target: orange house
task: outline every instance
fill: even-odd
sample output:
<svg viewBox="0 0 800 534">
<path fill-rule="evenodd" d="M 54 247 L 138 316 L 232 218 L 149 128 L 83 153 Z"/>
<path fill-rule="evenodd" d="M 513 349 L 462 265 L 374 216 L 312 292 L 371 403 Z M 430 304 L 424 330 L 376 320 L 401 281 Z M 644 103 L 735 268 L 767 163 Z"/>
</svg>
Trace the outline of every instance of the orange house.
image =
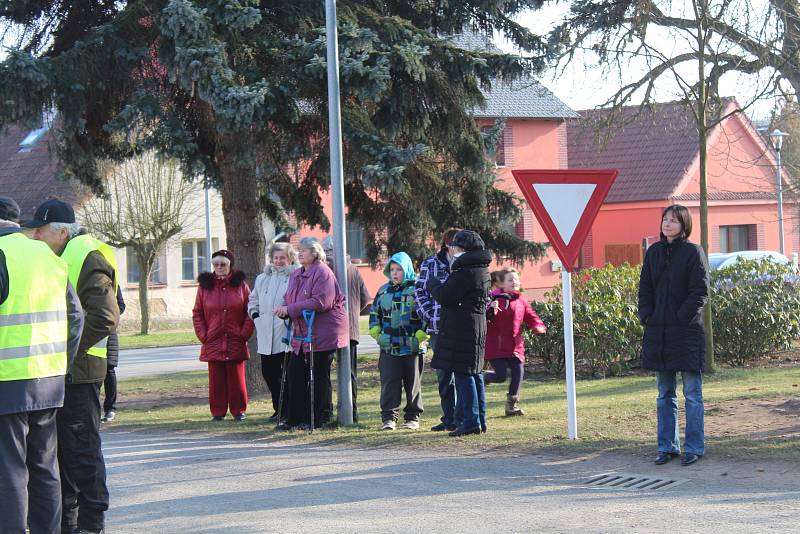
<svg viewBox="0 0 800 534">
<path fill-rule="evenodd" d="M 601 266 L 607 263 L 641 263 L 646 246 L 660 238 L 660 210 L 671 204 L 683 204 L 689 208 L 693 216 L 694 228 L 691 239 L 700 243 L 699 210 L 699 149 L 695 123 L 689 110 L 679 103 L 666 103 L 640 115 L 638 107 L 623 108 L 617 127 L 598 131 L 596 126 L 609 118 L 610 110 L 594 110 L 581 112 L 582 119 L 570 121 L 568 125 L 569 167 L 574 168 L 617 168 L 619 175 L 597 217 L 582 251 L 579 266 Z M 779 250 L 779 234 L 776 192 L 776 155 L 742 112 L 725 119 L 711 131 L 708 141 L 707 179 L 711 252 L 733 252 L 741 250 Z M 784 228 L 785 254 L 790 257 L 800 250 L 800 232 L 797 226 L 797 205 L 784 198 Z M 735 100 L 727 100 L 722 117 L 737 109 Z"/>
</svg>

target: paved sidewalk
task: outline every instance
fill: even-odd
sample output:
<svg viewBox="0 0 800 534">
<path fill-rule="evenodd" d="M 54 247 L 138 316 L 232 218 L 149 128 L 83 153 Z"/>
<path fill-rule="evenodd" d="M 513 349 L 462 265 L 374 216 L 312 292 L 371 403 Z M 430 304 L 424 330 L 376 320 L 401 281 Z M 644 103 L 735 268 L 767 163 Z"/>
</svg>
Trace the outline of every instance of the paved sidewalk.
<svg viewBox="0 0 800 534">
<path fill-rule="evenodd" d="M 108 533 L 219 533 L 292 532 L 324 534 L 335 532 L 381 533 L 386 532 L 611 532 L 704 532 L 725 534 L 747 532 L 797 532 L 800 524 L 800 468 L 787 463 L 758 469 L 753 465 L 736 465 L 735 469 L 711 460 L 690 469 L 671 464 L 657 469 L 647 458 L 608 457 L 561 460 L 539 455 L 493 457 L 491 453 L 461 455 L 390 448 L 364 449 L 301 445 L 268 437 L 253 441 L 182 435 L 151 435 L 112 430 L 103 433 L 112 503 L 107 524 Z M 593 475 L 612 471 L 667 475 L 691 479 L 671 490 L 662 492 L 591 489 L 579 484 Z"/>
</svg>

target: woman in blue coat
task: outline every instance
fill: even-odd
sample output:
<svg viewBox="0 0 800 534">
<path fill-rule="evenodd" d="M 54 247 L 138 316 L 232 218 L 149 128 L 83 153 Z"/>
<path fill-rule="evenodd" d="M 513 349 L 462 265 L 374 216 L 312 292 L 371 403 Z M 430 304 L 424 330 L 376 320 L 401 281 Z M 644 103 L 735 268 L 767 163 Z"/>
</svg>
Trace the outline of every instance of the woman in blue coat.
<svg viewBox="0 0 800 534">
<path fill-rule="evenodd" d="M 642 353 L 642 367 L 656 372 L 658 392 L 657 409 L 658 455 L 654 463 L 661 465 L 680 455 L 681 449 L 678 424 L 678 405 L 676 393 L 676 374 L 681 371 L 685 401 L 686 423 L 684 450 L 680 465 L 691 465 L 704 455 L 704 407 L 702 395 L 702 373 L 705 357 L 705 333 L 701 310 L 708 300 L 709 280 L 707 260 L 701 247 L 688 241 L 692 228 L 692 219 L 688 209 L 680 205 L 673 205 L 662 210 L 661 239 L 647 250 L 641 272 L 638 305 L 639 318 L 645 326 Z"/>
</svg>

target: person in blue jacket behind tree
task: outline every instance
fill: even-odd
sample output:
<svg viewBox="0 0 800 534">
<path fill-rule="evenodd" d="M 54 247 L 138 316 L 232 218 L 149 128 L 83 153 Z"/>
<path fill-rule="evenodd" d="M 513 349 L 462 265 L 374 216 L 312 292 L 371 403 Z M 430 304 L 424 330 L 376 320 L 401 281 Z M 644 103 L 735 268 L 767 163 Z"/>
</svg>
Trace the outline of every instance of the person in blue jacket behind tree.
<svg viewBox="0 0 800 534">
<path fill-rule="evenodd" d="M 379 365 L 381 388 L 380 400 L 382 423 L 381 430 L 395 430 L 397 422 L 402 390 L 406 393 L 406 406 L 404 410 L 404 429 L 419 430 L 419 420 L 423 410 L 421 395 L 421 375 L 426 344 L 429 337 L 425 331 L 422 320 L 418 313 L 414 290 L 416 277 L 410 257 L 404 252 L 398 252 L 391 257 L 383 271 L 390 281 L 380 288 L 373 302 L 370 318 L 370 334 L 378 343 L 380 348 Z"/>
</svg>

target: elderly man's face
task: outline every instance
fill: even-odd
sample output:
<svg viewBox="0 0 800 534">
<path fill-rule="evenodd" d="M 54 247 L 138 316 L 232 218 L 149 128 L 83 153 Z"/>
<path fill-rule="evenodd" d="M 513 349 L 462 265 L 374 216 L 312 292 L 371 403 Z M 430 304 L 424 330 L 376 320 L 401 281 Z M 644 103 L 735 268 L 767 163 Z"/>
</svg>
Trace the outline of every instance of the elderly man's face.
<svg viewBox="0 0 800 534">
<path fill-rule="evenodd" d="M 65 228 L 54 230 L 50 224 L 46 224 L 31 231 L 34 233 L 28 235 L 34 239 L 45 242 L 51 249 L 57 255 L 61 253 L 69 239 L 69 231 Z"/>
</svg>

